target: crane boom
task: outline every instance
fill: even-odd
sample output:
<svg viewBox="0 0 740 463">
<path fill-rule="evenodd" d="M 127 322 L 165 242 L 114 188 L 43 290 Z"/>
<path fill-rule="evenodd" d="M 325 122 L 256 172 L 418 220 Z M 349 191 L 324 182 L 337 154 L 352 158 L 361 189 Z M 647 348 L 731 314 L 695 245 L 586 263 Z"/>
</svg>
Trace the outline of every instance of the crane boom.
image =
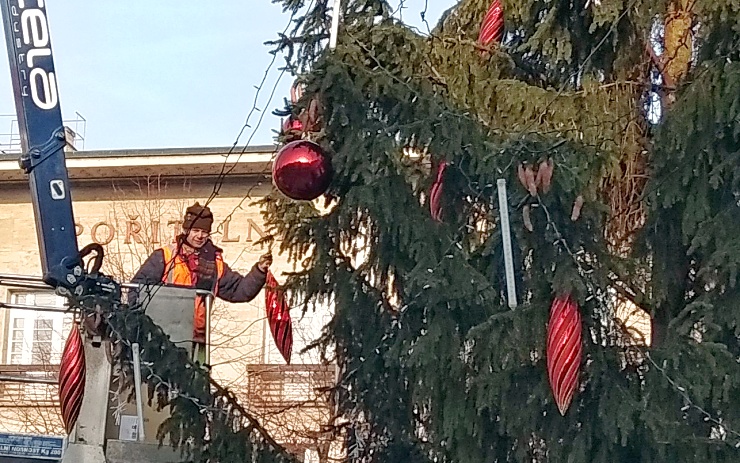
<svg viewBox="0 0 740 463">
<path fill-rule="evenodd" d="M 83 274 L 75 231 L 73 211 L 64 151 L 65 135 L 62 119 L 45 5 L 45 0 L 0 0 L 20 134 L 23 155 L 20 160 L 21 168 L 28 174 L 37 232 L 44 281 L 52 286 L 75 289 Z"/>
</svg>

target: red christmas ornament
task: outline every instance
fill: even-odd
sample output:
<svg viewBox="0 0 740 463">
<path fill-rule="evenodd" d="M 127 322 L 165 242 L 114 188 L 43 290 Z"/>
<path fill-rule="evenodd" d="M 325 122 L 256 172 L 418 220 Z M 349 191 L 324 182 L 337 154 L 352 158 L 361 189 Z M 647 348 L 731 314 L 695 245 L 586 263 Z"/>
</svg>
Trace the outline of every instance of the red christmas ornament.
<svg viewBox="0 0 740 463">
<path fill-rule="evenodd" d="M 298 200 L 312 200 L 318 197 L 326 191 L 333 177 L 333 173 L 330 159 L 323 149 L 317 144 L 306 140 L 298 140 L 287 144 L 279 151 L 273 164 L 272 175 L 275 186 L 284 194 L 290 198 Z"/>
<path fill-rule="evenodd" d="M 554 398 L 561 415 L 565 415 L 575 392 L 578 382 L 578 377 L 582 355 L 581 332 L 581 319 L 577 304 L 568 294 L 568 296 L 556 298 L 552 304 L 548 326 L 547 349 L 546 354 L 549 379 Z"/>
<path fill-rule="evenodd" d="M 61 359 L 59 377 L 59 392 L 62 417 L 67 434 L 71 432 L 78 418 L 83 400 L 86 376 L 86 367 L 83 343 L 78 323 L 74 323 L 65 344 Z"/>
<path fill-rule="evenodd" d="M 268 271 L 266 280 L 265 291 L 265 298 L 267 317 L 271 332 L 274 340 L 279 351 L 288 364 L 290 364 L 293 340 L 292 327 L 292 321 L 290 315 L 290 309 L 285 300 L 285 295 L 283 291 L 278 288 L 278 284 L 272 273 Z"/>
<path fill-rule="evenodd" d="M 321 128 L 321 117 L 322 111 L 321 106 L 317 97 L 313 97 L 309 102 L 307 110 L 303 111 L 300 118 L 305 127 L 307 132 L 318 132 Z"/>
<path fill-rule="evenodd" d="M 296 104 L 299 99 L 302 98 L 304 90 L 304 85 L 296 80 L 291 87 L 290 91 L 291 99 L 291 104 Z"/>
<path fill-rule="evenodd" d="M 303 130 L 303 123 L 299 119 L 295 119 L 293 116 L 289 116 L 283 123 L 282 130 L 282 135 L 290 141 L 298 140 L 301 139 L 302 134 Z"/>
<path fill-rule="evenodd" d="M 438 168 L 437 176 L 430 191 L 430 211 L 433 219 L 438 222 L 442 222 L 441 211 L 441 206 L 440 202 L 442 194 L 444 173 L 449 163 L 443 161 Z"/>
<path fill-rule="evenodd" d="M 500 0 L 494 0 L 483 20 L 478 39 L 478 43 L 483 46 L 487 46 L 494 41 L 500 42 L 503 36 L 504 26 L 503 11 Z"/>
</svg>

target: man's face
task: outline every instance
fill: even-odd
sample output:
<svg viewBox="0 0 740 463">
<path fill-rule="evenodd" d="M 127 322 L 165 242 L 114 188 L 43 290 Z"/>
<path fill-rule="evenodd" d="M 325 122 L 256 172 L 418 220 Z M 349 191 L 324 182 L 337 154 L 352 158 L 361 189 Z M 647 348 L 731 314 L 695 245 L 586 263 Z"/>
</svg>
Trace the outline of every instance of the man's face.
<svg viewBox="0 0 740 463">
<path fill-rule="evenodd" d="M 191 228 L 188 232 L 187 242 L 194 247 L 199 249 L 206 243 L 211 233 L 206 230 L 198 228 Z"/>
</svg>

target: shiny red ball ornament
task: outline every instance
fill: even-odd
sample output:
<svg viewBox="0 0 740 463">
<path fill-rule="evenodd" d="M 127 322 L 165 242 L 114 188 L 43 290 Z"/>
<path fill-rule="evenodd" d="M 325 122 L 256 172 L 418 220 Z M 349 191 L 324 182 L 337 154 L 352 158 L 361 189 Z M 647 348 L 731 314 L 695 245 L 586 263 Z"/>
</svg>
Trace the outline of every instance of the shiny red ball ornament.
<svg viewBox="0 0 740 463">
<path fill-rule="evenodd" d="M 318 197 L 326 191 L 333 177 L 333 172 L 330 159 L 322 147 L 313 142 L 305 140 L 297 140 L 287 144 L 279 151 L 273 164 L 272 171 L 273 181 L 278 190 L 291 199 L 300 200 L 312 200 Z"/>
<path fill-rule="evenodd" d="M 78 418 L 83 400 L 86 378 L 86 366 L 83 342 L 78 323 L 74 323 L 65 344 L 60 363 L 59 380 L 59 393 L 62 418 L 67 433 L 71 433 Z"/>
<path fill-rule="evenodd" d="M 292 141 L 301 139 L 303 130 L 303 124 L 301 120 L 297 119 L 290 115 L 283 123 L 281 135 L 288 141 Z"/>
<path fill-rule="evenodd" d="M 577 304 L 570 295 L 557 297 L 552 304 L 548 326 L 546 356 L 548 373 L 550 384 L 556 403 L 561 415 L 565 415 L 577 387 L 582 353 L 582 334 L 581 319 Z"/>
</svg>

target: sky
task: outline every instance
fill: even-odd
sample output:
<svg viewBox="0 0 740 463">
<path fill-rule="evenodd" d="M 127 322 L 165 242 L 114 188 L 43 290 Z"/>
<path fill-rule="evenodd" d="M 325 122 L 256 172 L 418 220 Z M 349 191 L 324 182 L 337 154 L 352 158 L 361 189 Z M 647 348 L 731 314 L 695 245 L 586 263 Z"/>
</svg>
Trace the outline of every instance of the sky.
<svg viewBox="0 0 740 463">
<path fill-rule="evenodd" d="M 48 0 L 46 4 L 63 116 L 65 120 L 75 119 L 77 112 L 86 119 L 84 149 L 90 150 L 232 146 L 243 126 L 272 57 L 264 42 L 275 39 L 288 23 L 290 16 L 270 0 L 228 0 L 204 2 L 200 0 L 122 1 Z M 283 60 L 279 57 L 269 73 L 256 105 L 266 113 L 258 127 L 259 112 L 254 112 L 239 144 L 272 144 L 280 121 L 271 111 L 282 107 L 293 79 L 286 73 L 278 83 L 279 68 Z M 426 31 L 419 14 L 427 4 L 427 19 L 433 27 L 444 10 L 455 4 L 456 0 L 404 0 L 403 21 Z M 0 52 L 0 133 L 7 133 L 15 113 L 7 54 Z M 269 95 L 277 82 L 275 97 L 268 103 Z"/>
</svg>

